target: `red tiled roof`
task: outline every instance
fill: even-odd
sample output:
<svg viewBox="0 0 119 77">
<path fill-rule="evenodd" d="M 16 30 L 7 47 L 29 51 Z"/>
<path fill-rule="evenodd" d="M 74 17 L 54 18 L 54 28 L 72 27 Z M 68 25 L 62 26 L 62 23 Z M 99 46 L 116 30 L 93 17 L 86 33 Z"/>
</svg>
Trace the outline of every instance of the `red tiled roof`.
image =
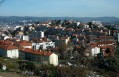
<svg viewBox="0 0 119 77">
<path fill-rule="evenodd" d="M 99 46 L 96 45 L 91 45 L 92 48 L 97 47 Z"/>
<path fill-rule="evenodd" d="M 33 44 L 31 42 L 27 41 L 22 41 L 18 42 L 13 43 L 18 46 L 31 46 Z"/>
<path fill-rule="evenodd" d="M 15 46 L 11 45 L 10 45 L 0 45 L 0 48 L 7 50 L 19 49 Z"/>
<path fill-rule="evenodd" d="M 49 56 L 53 53 L 49 52 L 46 52 L 42 55 L 47 56 Z"/>
<path fill-rule="evenodd" d="M 0 44 L 8 45 L 12 45 L 14 43 L 12 41 L 8 40 L 2 40 L 1 39 Z"/>
<path fill-rule="evenodd" d="M 75 29 L 72 28 L 67 28 L 64 30 L 71 31 Z"/>
<path fill-rule="evenodd" d="M 11 45 L 7 47 L 7 50 L 18 49 L 16 46 L 13 46 Z"/>
<path fill-rule="evenodd" d="M 82 47 L 80 46 L 76 46 L 77 49 L 78 47 L 78 49 Z"/>
<path fill-rule="evenodd" d="M 33 50 L 33 49 L 26 48 L 21 50 L 24 52 L 30 53 L 34 54 L 46 56 L 50 56 L 52 53 L 52 52 L 40 51 Z"/>
<path fill-rule="evenodd" d="M 114 48 L 114 46 L 100 46 L 100 48 L 104 49 L 109 48 Z"/>
<path fill-rule="evenodd" d="M 115 42 L 113 41 L 106 41 L 102 42 L 97 42 L 97 44 L 111 44 Z"/>
</svg>

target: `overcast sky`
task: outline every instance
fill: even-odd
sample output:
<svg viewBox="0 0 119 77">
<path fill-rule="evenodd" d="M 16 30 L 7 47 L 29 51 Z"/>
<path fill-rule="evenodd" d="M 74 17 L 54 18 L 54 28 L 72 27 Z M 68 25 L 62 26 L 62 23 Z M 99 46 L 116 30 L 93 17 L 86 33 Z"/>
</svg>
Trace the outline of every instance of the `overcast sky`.
<svg viewBox="0 0 119 77">
<path fill-rule="evenodd" d="M 73 17 L 95 17 L 112 16 L 119 17 L 119 0 L 6 0 L 0 7 L 0 16 L 36 16 L 43 17 L 43 16 L 58 17 L 66 16 Z"/>
</svg>

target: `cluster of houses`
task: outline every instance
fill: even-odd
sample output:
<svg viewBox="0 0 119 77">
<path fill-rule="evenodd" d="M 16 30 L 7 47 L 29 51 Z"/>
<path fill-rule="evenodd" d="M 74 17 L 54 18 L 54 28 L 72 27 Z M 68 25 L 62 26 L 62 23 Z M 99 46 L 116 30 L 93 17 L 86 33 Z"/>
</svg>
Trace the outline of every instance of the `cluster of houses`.
<svg viewBox="0 0 119 77">
<path fill-rule="evenodd" d="M 104 26 L 103 26 L 101 22 L 97 21 L 89 22 L 92 24 L 84 23 L 77 21 L 66 20 L 62 21 L 52 20 L 53 21 L 48 21 L 41 24 L 40 23 L 34 24 L 27 26 L 18 26 L 14 28 L 15 29 L 10 32 L 9 31 L 11 30 L 4 30 L 6 31 L 1 30 L 0 33 L 0 56 L 13 58 L 17 58 L 25 60 L 34 61 L 43 63 L 47 63 L 54 64 L 56 67 L 58 64 L 58 55 L 60 51 L 61 46 L 66 46 L 71 42 L 73 43 L 74 49 L 76 48 L 80 50 L 82 47 L 82 45 L 85 49 L 83 54 L 87 57 L 93 56 L 91 57 L 96 57 L 98 53 L 103 53 L 104 56 L 113 56 L 115 51 L 116 43 L 117 40 L 119 43 L 119 30 L 109 30 Z M 109 53 L 105 52 L 107 48 L 111 50 L 110 51 Z M 73 56 L 72 53 L 71 56 Z M 65 53 L 65 50 L 64 51 Z"/>
<path fill-rule="evenodd" d="M 1 40 L 0 43 L 0 56 L 5 57 L 13 58 L 14 60 L 14 58 L 17 59 L 25 60 L 39 62 L 37 63 L 49 64 L 49 63 L 54 65 L 57 66 L 58 64 L 58 57 L 54 52 L 48 51 L 39 50 L 33 49 L 34 45 L 34 43 L 32 47 L 32 43 L 28 41 L 22 40 L 24 41 L 15 41 L 15 43 L 13 39 L 8 39 L 10 40 Z"/>
</svg>

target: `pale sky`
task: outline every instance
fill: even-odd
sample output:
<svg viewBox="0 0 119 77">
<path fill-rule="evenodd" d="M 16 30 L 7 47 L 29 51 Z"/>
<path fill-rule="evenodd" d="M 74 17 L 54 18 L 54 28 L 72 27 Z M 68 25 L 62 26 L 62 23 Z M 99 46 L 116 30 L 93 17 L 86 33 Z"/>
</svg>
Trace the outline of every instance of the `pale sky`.
<svg viewBox="0 0 119 77">
<path fill-rule="evenodd" d="M 64 16 L 73 17 L 101 17 L 106 16 L 113 17 L 111 16 L 119 17 L 119 0 L 6 0 L 0 7 L 0 16 L 35 16 L 42 17 L 46 16 L 51 17 L 66 17 Z"/>
</svg>

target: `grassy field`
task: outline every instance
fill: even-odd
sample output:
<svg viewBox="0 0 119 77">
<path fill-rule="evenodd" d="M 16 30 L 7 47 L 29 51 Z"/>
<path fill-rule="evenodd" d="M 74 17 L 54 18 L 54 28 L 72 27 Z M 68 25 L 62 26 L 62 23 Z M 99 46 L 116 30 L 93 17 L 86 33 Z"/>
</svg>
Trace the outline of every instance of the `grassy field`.
<svg viewBox="0 0 119 77">
<path fill-rule="evenodd" d="M 18 66 L 19 66 L 17 61 L 21 61 L 18 59 L 12 59 L 8 58 L 0 57 L 0 64 L 3 64 L 7 66 L 7 71 L 3 72 L 2 71 L 1 67 L 0 70 L 0 77 L 40 77 L 38 76 L 32 76 L 24 75 L 26 76 L 19 74 L 21 73 L 15 73 L 17 72 L 21 72 L 18 70 Z"/>
</svg>

